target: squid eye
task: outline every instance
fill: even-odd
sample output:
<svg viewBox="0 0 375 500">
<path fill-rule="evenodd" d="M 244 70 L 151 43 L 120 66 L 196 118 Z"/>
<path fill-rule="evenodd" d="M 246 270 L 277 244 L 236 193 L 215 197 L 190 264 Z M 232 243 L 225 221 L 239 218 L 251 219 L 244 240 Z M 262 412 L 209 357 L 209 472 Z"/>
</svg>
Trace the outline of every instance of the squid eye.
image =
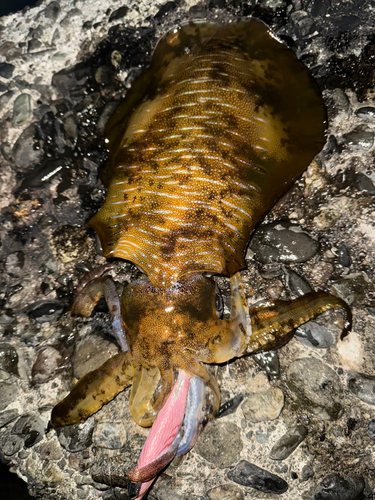
<svg viewBox="0 0 375 500">
<path fill-rule="evenodd" d="M 223 300 L 219 289 L 216 286 L 215 295 L 215 307 L 217 318 L 221 319 L 223 314 L 224 305 L 223 304 Z"/>
</svg>

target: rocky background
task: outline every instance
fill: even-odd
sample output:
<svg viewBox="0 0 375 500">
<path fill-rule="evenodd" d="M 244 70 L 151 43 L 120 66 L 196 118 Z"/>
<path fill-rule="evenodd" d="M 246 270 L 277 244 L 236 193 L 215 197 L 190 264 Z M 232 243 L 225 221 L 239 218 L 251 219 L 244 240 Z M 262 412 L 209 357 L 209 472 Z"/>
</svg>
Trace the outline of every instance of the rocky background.
<svg viewBox="0 0 375 500">
<path fill-rule="evenodd" d="M 339 313 L 329 313 L 300 329 L 292 341 L 276 353 L 241 359 L 215 370 L 222 390 L 222 407 L 218 419 L 209 424 L 191 453 L 167 469 L 149 495 L 149 500 L 218 499 L 353 500 L 372 499 L 375 486 L 375 303 L 374 299 L 375 207 L 374 133 L 375 129 L 375 1 L 366 0 L 231 0 L 150 2 L 145 0 L 53 0 L 0 19 L 0 239 L 0 460 L 27 482 L 30 493 L 40 500 L 127 499 L 125 471 L 135 463 L 148 431 L 137 426 L 129 416 L 127 390 L 82 425 L 55 431 L 48 426 L 51 408 L 68 393 L 75 380 L 117 352 L 104 305 L 100 305 L 89 320 L 70 316 L 69 308 L 76 285 L 85 273 L 104 261 L 93 232 L 84 225 L 102 204 L 105 193 L 98 174 L 106 159 L 101 133 L 109 116 L 148 60 L 159 37 L 177 23 L 194 17 L 227 22 L 235 17 L 255 15 L 265 21 L 311 70 L 323 92 L 328 109 L 329 122 L 326 147 L 287 196 L 277 204 L 260 227 L 247 254 L 249 270 L 243 272 L 250 304 L 264 298 L 290 298 L 311 290 L 325 289 L 344 298 L 352 307 L 354 319 L 353 332 L 342 342 L 339 338 L 343 320 Z M 134 277 L 132 265 L 124 263 L 117 272 L 117 280 L 123 283 Z M 218 279 L 228 306 L 228 280 Z"/>
</svg>

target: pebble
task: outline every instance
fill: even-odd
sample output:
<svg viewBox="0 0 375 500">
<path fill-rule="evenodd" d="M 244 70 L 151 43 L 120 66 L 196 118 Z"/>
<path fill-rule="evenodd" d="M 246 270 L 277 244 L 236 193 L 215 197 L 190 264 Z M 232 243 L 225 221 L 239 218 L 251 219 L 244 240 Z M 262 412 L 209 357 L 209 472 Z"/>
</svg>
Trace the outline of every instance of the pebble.
<svg viewBox="0 0 375 500">
<path fill-rule="evenodd" d="M 85 374 L 98 368 L 107 360 L 118 353 L 118 348 L 114 343 L 94 334 L 90 334 L 79 341 L 76 347 L 73 360 L 73 372 L 75 377 L 79 379 Z"/>
<path fill-rule="evenodd" d="M 370 439 L 374 441 L 375 441 L 375 419 L 373 419 L 369 422 L 367 432 Z M 1 419 L 1 415 L 0 417 Z"/>
<path fill-rule="evenodd" d="M 53 439 L 43 443 L 40 446 L 40 456 L 42 460 L 55 461 L 60 461 L 63 456 L 62 452 L 61 447 L 56 438 L 53 438 Z"/>
<path fill-rule="evenodd" d="M 33 446 L 42 440 L 45 432 L 46 426 L 46 422 L 42 420 L 40 416 L 36 414 L 25 414 L 20 417 L 15 423 L 13 427 L 11 433 L 20 436 L 24 441 L 25 447 L 28 448 Z"/>
<path fill-rule="evenodd" d="M 318 249 L 318 245 L 300 226 L 284 221 L 279 221 L 271 224 L 261 226 L 255 233 L 250 244 L 250 248 L 254 253 L 255 259 L 264 264 L 274 262 L 278 262 L 286 264 L 291 263 L 300 263 L 305 262 L 314 256 Z"/>
<path fill-rule="evenodd" d="M 277 380 L 280 376 L 280 366 L 278 354 L 276 350 L 270 350 L 272 351 L 263 352 L 252 355 L 252 359 L 258 364 L 267 375 L 269 380 Z"/>
<path fill-rule="evenodd" d="M 266 493 L 270 493 L 281 494 L 287 491 L 289 485 L 282 478 L 255 465 L 242 459 L 233 469 L 228 472 L 227 477 L 234 482 L 243 486 L 251 487 L 259 491 Z"/>
<path fill-rule="evenodd" d="M 206 428 L 204 432 L 200 435 L 194 449 L 198 454 L 208 461 L 214 464 L 218 468 L 222 469 L 230 466 L 239 459 L 243 446 L 240 428 L 235 424 L 231 422 L 224 422 L 219 420 L 211 422 Z"/>
<path fill-rule="evenodd" d="M 78 93 L 79 88 L 85 88 L 92 71 L 91 68 L 83 63 L 80 63 L 72 67 L 64 69 L 53 75 L 52 80 L 52 86 L 59 90 L 60 94 L 64 96 L 69 96 L 76 101 L 78 99 L 74 99 L 74 95 Z"/>
<path fill-rule="evenodd" d="M 245 419 L 253 423 L 276 419 L 280 414 L 284 405 L 284 397 L 283 393 L 279 388 L 271 387 L 266 391 L 258 392 L 248 396 L 242 406 L 242 411 Z"/>
<path fill-rule="evenodd" d="M 25 169 L 33 166 L 39 163 L 44 155 L 43 146 L 44 142 L 42 139 L 40 131 L 38 127 L 35 123 L 32 123 L 23 131 L 15 143 L 12 152 L 13 160 L 16 166 L 22 169 Z"/>
<path fill-rule="evenodd" d="M 3 342 L 5 343 L 0 343 L 0 370 L 3 370 L 9 374 L 19 376 L 18 367 L 18 362 L 19 358 L 16 350 L 11 344 Z"/>
<path fill-rule="evenodd" d="M 6 409 L 6 407 L 17 399 L 18 391 L 18 387 L 16 383 L 12 383 L 0 382 L 0 411 L 2 411 Z"/>
<path fill-rule="evenodd" d="M 32 378 L 33 382 L 37 384 L 41 384 L 51 379 L 57 375 L 61 371 L 64 366 L 64 360 L 58 350 L 52 346 L 46 346 L 38 351 L 37 358 L 32 368 Z"/>
<path fill-rule="evenodd" d="M 375 107 L 367 106 L 359 108 L 356 112 L 356 115 L 360 118 L 365 119 L 363 118 L 368 118 L 375 119 Z"/>
<path fill-rule="evenodd" d="M 13 72 L 15 68 L 16 67 L 12 64 L 8 63 L 3 62 L 5 63 L 0 63 L 0 77 L 3 77 L 4 79 L 8 79 L 12 78 Z"/>
<path fill-rule="evenodd" d="M 129 10 L 130 9 L 126 6 L 122 6 L 113 12 L 112 13 L 109 18 L 109 22 L 113 21 L 114 20 L 121 19 L 126 16 Z"/>
<path fill-rule="evenodd" d="M 322 349 L 322 348 L 326 349 L 335 344 L 335 340 L 328 329 L 324 326 L 316 322 L 311 320 L 302 325 L 296 329 L 295 334 L 295 338 L 300 342 L 308 347 Z"/>
<path fill-rule="evenodd" d="M 344 243 L 340 243 L 337 249 L 339 264 L 345 267 L 350 267 L 351 263 L 351 259 L 349 251 L 347 247 Z"/>
<path fill-rule="evenodd" d="M 286 374 L 286 382 L 289 388 L 295 395 L 298 399 L 304 411 L 308 411 L 319 416 L 323 419 L 330 419 L 337 420 L 341 415 L 343 410 L 341 402 L 343 390 L 341 382 L 337 374 L 333 370 L 318 359 L 305 357 L 297 360 L 291 363 L 288 368 Z"/>
<path fill-rule="evenodd" d="M 342 150 L 342 146 L 338 144 L 338 142 L 335 136 L 331 134 L 328 138 L 325 148 L 326 155 L 341 154 Z"/>
<path fill-rule="evenodd" d="M 15 100 L 13 104 L 13 114 L 12 121 L 14 126 L 17 127 L 25 123 L 31 116 L 31 95 L 23 93 L 18 96 Z"/>
<path fill-rule="evenodd" d="M 207 491 L 206 494 L 209 500 L 244 500 L 244 494 L 241 489 L 236 486 L 237 485 L 226 483 L 228 484 L 223 484 L 215 487 Z"/>
<path fill-rule="evenodd" d="M 307 464 L 305 465 L 304 465 L 301 471 L 301 479 L 302 481 L 306 481 L 312 477 L 314 476 L 314 471 L 311 465 Z"/>
<path fill-rule="evenodd" d="M 293 295 L 301 296 L 312 291 L 311 287 L 307 281 L 294 271 L 284 266 L 284 273 L 285 285 Z"/>
<path fill-rule="evenodd" d="M 287 430 L 287 431 L 278 441 L 272 448 L 269 453 L 269 457 L 273 460 L 283 460 L 289 457 L 299 445 L 307 437 L 308 429 L 302 425 L 298 425 L 294 427 Z"/>
<path fill-rule="evenodd" d="M 235 413 L 235 412 L 240 404 L 243 400 L 244 396 L 240 394 L 236 395 L 236 396 L 220 405 L 218 412 L 215 418 L 217 419 Z"/>
<path fill-rule="evenodd" d="M 342 89 L 337 88 L 330 91 L 326 91 L 327 104 L 328 116 L 329 121 L 332 121 L 340 112 L 347 113 L 349 109 L 349 101 L 346 95 Z"/>
<path fill-rule="evenodd" d="M 360 126 L 355 127 L 352 131 L 347 134 L 344 134 L 344 138 L 346 143 L 351 149 L 361 151 L 367 151 L 371 149 L 374 143 L 374 134 L 372 130 L 368 127 L 363 125 L 358 125 Z"/>
<path fill-rule="evenodd" d="M 357 172 L 355 175 L 355 184 L 358 190 L 365 192 L 371 195 L 375 195 L 375 186 L 371 179 L 363 173 Z"/>
<path fill-rule="evenodd" d="M 313 18 L 309 16 L 307 12 L 302 10 L 294 12 L 290 15 L 290 20 L 292 28 L 297 39 L 299 39 L 307 37 L 314 32 L 315 28 L 315 24 Z"/>
<path fill-rule="evenodd" d="M 51 1 L 47 6 L 44 11 L 44 15 L 45 17 L 54 21 L 56 20 L 61 11 L 60 4 L 56 1 Z"/>
<path fill-rule="evenodd" d="M 9 430 L 3 434 L 0 438 L 0 448 L 3 454 L 7 456 L 11 456 L 18 452 L 22 449 L 24 443 L 23 439 L 19 436 L 11 434 Z"/>
<path fill-rule="evenodd" d="M 115 449 L 119 449 L 124 447 L 127 440 L 127 436 L 125 427 L 123 422 L 102 421 L 97 423 L 94 429 L 92 438 L 93 444 L 97 446 L 102 448 Z"/>
<path fill-rule="evenodd" d="M 92 436 L 94 428 L 95 421 L 93 417 L 89 417 L 84 423 L 80 424 L 70 425 L 63 427 L 57 428 L 56 430 L 59 441 L 62 447 L 68 451 L 73 452 L 83 451 L 92 445 Z"/>
<path fill-rule="evenodd" d="M 21 250 L 8 254 L 5 260 L 5 268 L 8 273 L 9 274 L 14 277 L 22 277 L 24 273 L 25 264 L 26 262 L 26 258 L 25 253 Z"/>
<path fill-rule="evenodd" d="M 371 376 L 363 374 L 358 372 L 352 371 L 347 376 L 347 386 L 350 392 L 357 397 L 362 401 L 370 405 L 375 405 L 375 376 Z"/>
<path fill-rule="evenodd" d="M 0 428 L 4 427 L 9 423 L 16 419 L 18 416 L 19 415 L 17 410 L 15 409 L 11 409 L 13 410 L 6 410 L 0 413 Z"/>
<path fill-rule="evenodd" d="M 53 322 L 59 319 L 63 313 L 64 307 L 60 302 L 56 301 L 38 301 L 31 305 L 28 312 L 29 317 L 33 319 L 39 323 Z"/>
<path fill-rule="evenodd" d="M 333 283 L 332 288 L 333 293 L 336 294 L 344 300 L 350 305 L 357 304 L 361 305 L 368 289 L 369 285 L 369 279 L 366 274 L 362 273 L 353 273 L 341 278 L 337 282 Z"/>
<path fill-rule="evenodd" d="M 74 116 L 73 115 L 69 115 L 63 119 L 63 124 L 64 136 L 67 146 L 71 148 L 74 148 L 76 144 L 78 135 L 78 129 L 76 120 Z"/>
<path fill-rule="evenodd" d="M 337 473 L 331 473 L 325 477 L 315 490 L 314 495 L 314 500 L 360 500 L 365 499 L 364 492 L 366 485 L 364 480 L 361 476 L 355 475 L 346 475 L 345 478 Z"/>
</svg>

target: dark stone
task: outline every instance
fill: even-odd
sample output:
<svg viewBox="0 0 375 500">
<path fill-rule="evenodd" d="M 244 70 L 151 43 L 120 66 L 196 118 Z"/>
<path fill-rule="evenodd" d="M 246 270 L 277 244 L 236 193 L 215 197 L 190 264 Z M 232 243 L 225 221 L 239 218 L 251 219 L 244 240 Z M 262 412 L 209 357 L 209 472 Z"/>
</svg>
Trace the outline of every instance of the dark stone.
<svg viewBox="0 0 375 500">
<path fill-rule="evenodd" d="M 19 415 L 17 410 L 13 409 L 11 410 L 6 410 L 0 413 L 0 428 L 4 427 L 5 426 L 9 423 L 16 419 Z"/>
<path fill-rule="evenodd" d="M 289 485 L 282 478 L 244 460 L 241 460 L 236 467 L 228 472 L 227 477 L 234 482 L 243 486 L 251 487 L 259 491 L 266 493 L 270 493 L 281 494 L 287 491 Z"/>
<path fill-rule="evenodd" d="M 269 453 L 269 457 L 274 460 L 283 460 L 290 456 L 303 440 L 307 437 L 308 431 L 306 427 L 302 425 L 297 426 L 292 428 L 287 430 L 287 431 L 278 441 L 272 448 Z"/>
<path fill-rule="evenodd" d="M 356 112 L 356 115 L 360 118 L 368 118 L 375 119 L 375 107 L 367 106 L 359 108 Z"/>
<path fill-rule="evenodd" d="M 65 145 L 63 137 L 62 125 L 60 120 L 56 119 L 52 111 L 46 111 L 43 115 L 40 121 L 40 128 L 45 136 L 46 140 L 46 145 L 51 147 L 51 150 L 56 154 L 63 153 L 65 149 Z"/>
<path fill-rule="evenodd" d="M 336 137 L 332 135 L 331 134 L 328 138 L 327 143 L 325 147 L 325 151 L 327 155 L 340 154 L 341 154 L 342 150 L 342 146 L 338 144 Z"/>
<path fill-rule="evenodd" d="M 91 417 L 82 424 L 70 425 L 56 429 L 57 435 L 61 445 L 63 448 L 71 452 L 75 452 L 82 451 L 88 448 L 92 443 L 92 436 L 95 422 L 93 417 Z"/>
<path fill-rule="evenodd" d="M 39 40 L 35 38 L 32 38 L 28 43 L 28 52 L 30 53 L 38 51 L 42 46 L 42 42 Z"/>
<path fill-rule="evenodd" d="M 307 293 L 312 292 L 312 289 L 307 281 L 294 271 L 288 268 L 284 268 L 285 283 L 288 288 L 292 294 L 299 296 L 303 295 Z"/>
<path fill-rule="evenodd" d="M 270 380 L 277 380 L 280 376 L 280 367 L 278 353 L 274 350 L 269 351 L 255 354 L 252 357 L 254 360 L 262 369 L 267 375 Z"/>
<path fill-rule="evenodd" d="M 4 410 L 11 403 L 15 400 L 18 394 L 18 389 L 17 384 L 14 383 L 0 382 L 0 411 Z"/>
<path fill-rule="evenodd" d="M 34 188 L 38 188 L 47 183 L 55 176 L 60 173 L 70 164 L 70 160 L 62 155 L 62 156 L 56 159 L 49 159 L 45 160 L 33 171 L 28 174 L 23 181 L 18 191 L 22 191 L 26 189 Z"/>
<path fill-rule="evenodd" d="M 45 432 L 46 426 L 46 422 L 43 421 L 39 415 L 35 414 L 27 414 L 21 416 L 14 425 L 11 432 L 16 435 L 20 436 L 24 439 L 25 447 L 31 447 L 42 440 Z"/>
<path fill-rule="evenodd" d="M 362 304 L 367 291 L 369 287 L 369 278 L 363 273 L 354 273 L 345 276 L 340 279 L 336 282 L 332 284 L 332 291 L 344 300 L 350 305 L 355 304 Z"/>
<path fill-rule="evenodd" d="M 301 358 L 291 363 L 288 368 L 286 374 L 287 379 L 286 382 L 289 388 L 297 397 L 304 408 L 304 410 L 308 410 L 324 419 L 330 419 L 337 420 L 341 415 L 343 410 L 341 402 L 343 388 L 340 380 L 337 374 L 329 367 L 319 360 L 314 358 Z"/>
<path fill-rule="evenodd" d="M 335 340 L 327 328 L 311 320 L 297 328 L 295 332 L 296 337 L 300 342 L 309 347 L 318 348 L 323 348 L 325 349 L 335 344 Z"/>
<path fill-rule="evenodd" d="M 59 351 L 52 346 L 45 346 L 39 350 L 36 360 L 32 368 L 32 379 L 34 383 L 43 383 L 57 375 L 63 369 L 64 365 L 64 360 L 61 355 Z"/>
<path fill-rule="evenodd" d="M 5 262 L 5 268 L 9 275 L 15 277 L 20 277 L 24 274 L 25 260 L 26 260 L 25 253 L 21 250 L 11 253 L 6 257 Z"/>
<path fill-rule="evenodd" d="M 373 419 L 369 422 L 367 432 L 370 439 L 374 441 L 375 441 L 375 419 Z"/>
<path fill-rule="evenodd" d="M 350 392 L 360 399 L 362 401 L 370 405 L 375 405 L 375 377 L 367 375 L 357 372 L 350 372 L 347 377 L 347 386 Z"/>
<path fill-rule="evenodd" d="M 314 476 L 314 472 L 313 468 L 309 465 L 306 465 L 302 468 L 301 473 L 301 479 L 302 481 L 306 481 L 312 477 Z"/>
<path fill-rule="evenodd" d="M 344 135 L 345 142 L 349 146 L 354 150 L 367 151 L 373 146 L 374 142 L 374 132 L 367 126 L 360 125 L 355 127 L 352 131 Z"/>
<path fill-rule="evenodd" d="M 19 126 L 23 124 L 30 118 L 31 114 L 31 96 L 26 93 L 21 93 L 15 100 L 13 104 L 13 114 L 12 121 L 15 126 Z"/>
<path fill-rule="evenodd" d="M 366 192 L 371 195 L 375 195 L 375 186 L 370 178 L 364 174 L 357 172 L 355 175 L 355 183 L 357 188 L 361 191 Z"/>
<path fill-rule="evenodd" d="M 250 246 L 251 250 L 253 250 L 255 259 L 265 264 L 273 262 L 288 263 L 300 263 L 305 262 L 314 256 L 318 249 L 317 243 L 299 226 L 286 221 L 278 221 L 271 224 L 261 226 L 255 233 L 251 241 Z"/>
<path fill-rule="evenodd" d="M 44 16 L 49 19 L 54 20 L 56 20 L 61 10 L 59 3 L 56 1 L 51 1 L 47 6 L 45 10 L 44 11 Z"/>
<path fill-rule="evenodd" d="M 90 76 L 92 76 L 92 70 L 89 66 L 84 63 L 81 63 L 76 65 L 69 68 L 63 70 L 53 75 L 52 80 L 52 86 L 58 89 L 62 95 L 67 96 L 72 93 L 71 97 L 74 97 L 74 92 L 81 93 L 76 91 L 86 88 L 87 83 Z"/>
<path fill-rule="evenodd" d="M 19 376 L 18 367 L 18 355 L 16 349 L 10 344 L 4 342 L 0 344 L 0 369 L 10 374 L 14 375 Z"/>
<path fill-rule="evenodd" d="M 61 303 L 56 301 L 38 301 L 30 306 L 28 313 L 29 317 L 35 320 L 39 323 L 42 323 L 55 321 L 60 318 L 63 313 L 63 307 Z"/>
<path fill-rule="evenodd" d="M 237 395 L 231 399 L 221 404 L 217 413 L 216 418 L 217 419 L 234 413 L 242 401 L 244 397 L 244 396 L 240 394 L 238 395 Z"/>
<path fill-rule="evenodd" d="M 0 64 L 0 76 L 6 79 L 10 79 L 12 77 L 15 66 L 11 64 L 5 62 Z"/>
<path fill-rule="evenodd" d="M 351 264 L 351 259 L 349 251 L 347 247 L 344 243 L 340 243 L 337 250 L 339 263 L 343 266 L 348 268 Z M 374 193 L 375 191 L 375 186 L 374 188 Z"/>
<path fill-rule="evenodd" d="M 38 127 L 35 123 L 32 123 L 23 131 L 17 140 L 13 148 L 12 155 L 13 153 L 13 160 L 16 165 L 22 169 L 33 166 L 40 162 L 43 155 L 43 148 L 44 142 Z"/>
<path fill-rule="evenodd" d="M 314 32 L 315 28 L 315 24 L 314 20 L 310 17 L 306 11 L 300 10 L 299 11 L 292 13 L 290 17 L 291 25 L 293 29 L 295 36 L 299 39 L 305 38 Z"/>
<path fill-rule="evenodd" d="M 314 496 L 314 500 L 364 500 L 365 498 L 364 493 L 366 486 L 364 479 L 360 476 L 356 475 L 346 475 L 344 478 L 337 473 L 333 473 L 326 476 L 318 486 L 315 491 Z"/>
<path fill-rule="evenodd" d="M 109 22 L 113 21 L 114 20 L 120 19 L 126 16 L 129 10 L 130 9 L 126 6 L 123 6 L 113 12 L 112 13 L 109 18 Z"/>
<path fill-rule="evenodd" d="M 160 7 L 160 8 L 158 12 L 154 17 L 154 19 L 160 19 L 164 17 L 166 15 L 173 10 L 176 9 L 177 5 L 175 1 L 169 1 Z"/>
</svg>

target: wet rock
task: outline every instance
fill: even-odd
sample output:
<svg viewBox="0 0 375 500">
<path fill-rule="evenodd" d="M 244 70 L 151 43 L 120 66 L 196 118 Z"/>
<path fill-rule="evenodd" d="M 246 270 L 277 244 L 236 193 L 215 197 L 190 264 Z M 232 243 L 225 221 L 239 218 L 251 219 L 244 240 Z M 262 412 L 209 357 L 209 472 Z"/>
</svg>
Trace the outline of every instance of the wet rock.
<svg viewBox="0 0 375 500">
<path fill-rule="evenodd" d="M 355 175 L 355 183 L 358 190 L 365 192 L 371 195 L 375 195 L 375 186 L 370 178 L 364 174 L 357 172 Z"/>
<path fill-rule="evenodd" d="M 58 174 L 63 172 L 63 169 L 70 164 L 70 160 L 62 155 L 55 159 L 47 159 L 41 162 L 41 164 L 36 167 L 34 171 L 31 172 L 25 177 L 19 190 L 21 191 L 25 189 L 33 188 L 34 189 L 40 187 L 49 182 Z"/>
<path fill-rule="evenodd" d="M 339 263 L 343 266 L 348 268 L 351 264 L 351 259 L 349 251 L 347 247 L 344 243 L 340 243 L 337 249 Z M 374 191 L 375 193 L 375 189 L 374 187 Z"/>
<path fill-rule="evenodd" d="M 261 226 L 256 232 L 250 244 L 250 248 L 254 253 L 255 259 L 265 264 L 273 262 L 288 263 L 298 263 L 305 262 L 311 258 L 317 252 L 318 246 L 316 242 L 299 226 L 285 221 L 274 222 L 274 223 Z"/>
<path fill-rule="evenodd" d="M 39 323 L 53 322 L 59 319 L 63 313 L 64 307 L 60 302 L 54 301 L 38 301 L 30 306 L 28 313 L 29 317 L 33 319 Z"/>
<path fill-rule="evenodd" d="M 211 489 L 206 493 L 209 500 L 244 500 L 244 494 L 241 489 L 236 486 L 232 484 L 222 484 Z"/>
<path fill-rule="evenodd" d="M 221 404 L 217 414 L 216 419 L 235 413 L 236 410 L 242 401 L 244 397 L 244 396 L 240 394 L 238 395 L 237 395 L 231 399 Z"/>
<path fill-rule="evenodd" d="M 57 436 L 62 447 L 68 451 L 73 452 L 83 451 L 89 447 L 92 443 L 92 436 L 95 422 L 93 417 L 91 417 L 81 424 L 71 425 L 63 427 L 56 429 Z"/>
<path fill-rule="evenodd" d="M 369 422 L 367 431 L 369 438 L 375 441 L 375 419 L 373 419 Z"/>
<path fill-rule="evenodd" d="M 6 409 L 8 405 L 14 401 L 17 397 L 18 393 L 18 388 L 16 383 L 10 383 L 2 382 L 4 383 L 0 383 L 0 411 Z"/>
<path fill-rule="evenodd" d="M 31 96 L 25 93 L 18 96 L 15 100 L 13 104 L 13 115 L 12 119 L 13 125 L 17 127 L 21 125 L 27 121 L 31 116 Z"/>
<path fill-rule="evenodd" d="M 130 9 L 126 6 L 123 6 L 119 8 L 112 13 L 109 18 L 109 22 L 113 21 L 114 20 L 120 19 L 126 16 L 129 10 Z"/>
<path fill-rule="evenodd" d="M 77 141 L 78 131 L 77 123 L 73 115 L 68 115 L 63 121 L 63 126 L 65 141 L 67 145 L 71 148 L 75 148 L 74 147 Z"/>
<path fill-rule="evenodd" d="M 338 419 L 342 413 L 342 405 L 340 401 L 342 397 L 343 387 L 337 374 L 329 367 L 319 360 L 314 358 L 302 358 L 291 363 L 286 372 L 286 382 L 289 388 L 296 396 L 300 402 L 304 410 L 308 410 L 323 419 Z"/>
<path fill-rule="evenodd" d="M 206 428 L 204 432 L 200 435 L 194 448 L 197 453 L 205 459 L 213 464 L 220 469 L 228 467 L 238 460 L 243 446 L 240 434 L 240 430 L 238 426 L 231 422 L 213 421 Z"/>
<path fill-rule="evenodd" d="M 51 1 L 47 6 L 45 10 L 44 11 L 44 16 L 49 19 L 54 20 L 56 20 L 61 10 L 59 3 L 56 1 Z"/>
<path fill-rule="evenodd" d="M 359 108 L 356 112 L 356 115 L 360 118 L 364 119 L 368 118 L 375 119 L 375 107 L 367 106 Z"/>
<path fill-rule="evenodd" d="M 18 416 L 19 415 L 17 410 L 13 409 L 11 410 L 6 410 L 0 413 L 0 428 L 4 427 L 5 426 L 9 423 L 16 419 Z"/>
<path fill-rule="evenodd" d="M 348 374 L 347 379 L 347 386 L 350 392 L 357 397 L 362 401 L 370 405 L 375 405 L 375 377 L 352 371 Z"/>
<path fill-rule="evenodd" d="M 268 352 L 263 352 L 252 355 L 252 359 L 258 364 L 267 375 L 269 380 L 274 380 L 280 377 L 280 368 L 279 359 L 278 355 L 276 351 L 266 351 Z"/>
<path fill-rule="evenodd" d="M 91 69 L 86 64 L 81 63 L 72 67 L 62 70 L 59 72 L 54 74 L 52 78 L 52 86 L 58 89 L 61 94 L 65 96 L 69 96 L 74 98 L 74 94 L 81 94 L 79 90 L 86 86 L 88 79 L 91 75 Z"/>
<path fill-rule="evenodd" d="M 5 63 L 0 63 L 0 77 L 2 77 L 6 79 L 10 79 L 12 77 L 15 67 L 13 64 L 7 63 L 3 62 Z"/>
<path fill-rule="evenodd" d="M 269 457 L 273 460 L 283 460 L 290 456 L 299 445 L 306 437 L 308 433 L 308 431 L 306 427 L 302 425 L 298 425 L 294 427 L 287 430 L 287 431 L 278 441 L 272 448 L 269 453 Z"/>
<path fill-rule="evenodd" d="M 11 344 L 7 343 L 0 343 L 0 370 L 3 370 L 9 374 L 19 376 L 18 367 L 18 355 L 16 350 Z"/>
<path fill-rule="evenodd" d="M 242 406 L 242 409 L 245 419 L 253 423 L 268 420 L 275 420 L 280 414 L 284 405 L 284 396 L 281 390 L 275 387 L 272 387 L 266 391 L 255 393 L 247 397 Z"/>
<path fill-rule="evenodd" d="M 326 91 L 327 104 L 328 114 L 328 118 L 331 122 L 340 112 L 347 113 L 349 109 L 349 101 L 346 95 L 342 89 L 337 88 L 330 91 Z"/>
<path fill-rule="evenodd" d="M 228 472 L 227 477 L 234 482 L 243 486 L 251 487 L 259 491 L 267 493 L 283 494 L 288 488 L 288 484 L 280 477 L 242 459 L 233 469 Z"/>
<path fill-rule="evenodd" d="M 44 141 L 43 141 L 39 130 L 36 124 L 32 123 L 23 131 L 17 140 L 13 148 L 12 154 L 14 163 L 23 170 L 39 163 L 43 156 L 43 149 Z"/>
<path fill-rule="evenodd" d="M 5 262 L 5 268 L 8 273 L 9 274 L 14 277 L 20 277 L 24 274 L 25 260 L 26 260 L 25 253 L 21 250 L 11 253 L 6 257 Z"/>
<path fill-rule="evenodd" d="M 115 449 L 119 449 L 124 447 L 126 443 L 127 437 L 126 430 L 123 422 L 102 421 L 97 423 L 93 432 L 93 436 L 92 438 L 93 444 L 102 448 Z"/>
<path fill-rule="evenodd" d="M 59 119 L 55 118 L 55 117 L 52 111 L 46 111 L 43 115 L 40 121 L 40 127 L 46 138 L 46 145 L 53 149 L 53 152 L 59 154 L 64 153 L 65 149 L 65 143 L 63 137 L 62 125 Z"/>
<path fill-rule="evenodd" d="M 344 135 L 345 142 L 351 149 L 361 151 L 368 151 L 373 146 L 374 142 L 374 133 L 370 128 L 366 126 L 361 125 L 356 127 L 349 133 Z"/>
<path fill-rule="evenodd" d="M 297 39 L 304 38 L 313 33 L 315 26 L 314 19 L 308 15 L 307 11 L 300 10 L 292 13 L 290 17 L 291 25 Z"/>
<path fill-rule="evenodd" d="M 338 142 L 335 136 L 331 135 L 328 138 L 325 148 L 325 153 L 328 155 L 341 154 L 342 150 L 342 146 L 338 144 Z"/>
<path fill-rule="evenodd" d="M 79 379 L 80 378 L 87 373 L 94 370 L 103 364 L 105 361 L 118 353 L 118 349 L 115 344 L 97 335 L 91 334 L 81 340 L 77 345 L 74 356 L 73 363 L 73 368 L 74 376 Z"/>
<path fill-rule="evenodd" d="M 326 349 L 335 344 L 335 340 L 327 328 L 311 320 L 297 328 L 295 332 L 295 338 L 308 347 L 317 348 L 321 349 L 322 348 Z"/>
<path fill-rule="evenodd" d="M 357 304 L 362 304 L 364 298 L 369 286 L 369 278 L 363 273 L 353 273 L 346 276 L 342 278 L 332 285 L 332 291 L 344 300 L 350 305 Z"/>
<path fill-rule="evenodd" d="M 61 355 L 59 351 L 55 348 L 51 346 L 46 346 L 39 350 L 36 360 L 32 368 L 32 379 L 34 383 L 39 384 L 43 383 L 51 379 L 57 375 L 63 369 L 65 365 L 64 360 Z"/>
<path fill-rule="evenodd" d="M 41 441 L 44 435 L 46 427 L 46 422 L 42 420 L 40 416 L 36 414 L 25 414 L 20 417 L 14 425 L 11 432 L 16 435 L 21 436 L 24 442 L 26 448 L 31 447 Z"/>
<path fill-rule="evenodd" d="M 314 493 L 314 500 L 364 500 L 364 491 L 366 487 L 365 481 L 361 476 L 355 475 L 346 475 L 344 478 L 337 473 L 333 473 L 326 476 L 318 486 Z"/>
<path fill-rule="evenodd" d="M 313 291 L 308 282 L 294 271 L 290 269 L 284 268 L 285 284 L 292 294 L 299 296 Z"/>
</svg>

